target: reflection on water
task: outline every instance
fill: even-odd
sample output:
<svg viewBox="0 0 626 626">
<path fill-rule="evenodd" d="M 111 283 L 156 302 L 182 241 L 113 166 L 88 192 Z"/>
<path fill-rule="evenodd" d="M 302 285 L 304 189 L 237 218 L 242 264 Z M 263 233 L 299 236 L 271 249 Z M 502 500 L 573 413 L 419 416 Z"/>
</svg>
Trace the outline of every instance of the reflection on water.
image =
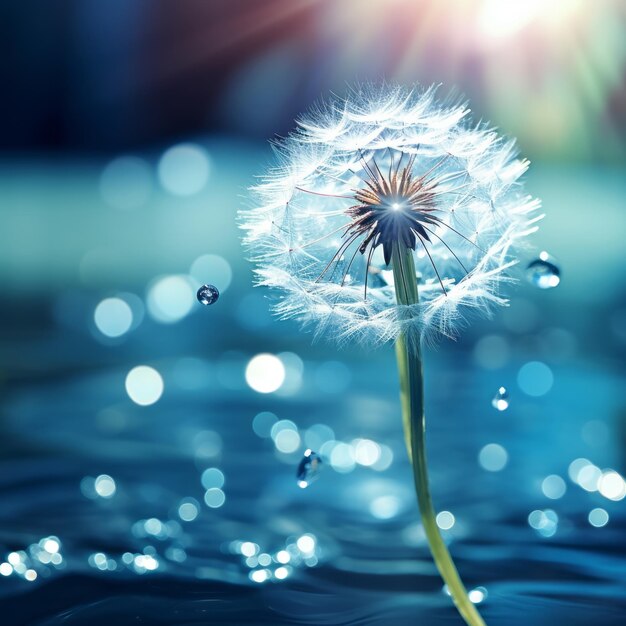
<svg viewBox="0 0 626 626">
<path fill-rule="evenodd" d="M 430 558 L 420 524 L 402 439 L 393 353 L 384 351 L 360 361 L 303 358 L 293 353 L 247 355 L 235 352 L 205 360 L 194 355 L 161 359 L 158 363 L 73 372 L 53 384 L 31 381 L 14 388 L 4 401 L 6 436 L 33 451 L 4 464 L 0 475 L 1 507 L 0 602 L 8 623 L 67 624 L 106 624 L 136 615 L 147 624 L 459 624 Z M 606 416 L 617 413 L 617 383 L 608 372 L 579 370 L 559 363 L 510 359 L 496 371 L 474 365 L 484 359 L 454 348 L 433 354 L 428 369 L 429 446 L 438 523 L 465 579 L 489 624 L 623 624 L 626 607 L 624 530 L 626 483 L 619 471 L 620 450 L 606 441 Z M 493 409 L 489 400 L 500 381 L 517 381 L 514 402 L 505 412 Z M 298 488 L 316 478 L 321 462 L 325 467 L 313 489 Z M 585 399 L 573 398 L 570 390 L 585 386 Z M 498 340 L 483 338 L 475 350 Z"/>
</svg>

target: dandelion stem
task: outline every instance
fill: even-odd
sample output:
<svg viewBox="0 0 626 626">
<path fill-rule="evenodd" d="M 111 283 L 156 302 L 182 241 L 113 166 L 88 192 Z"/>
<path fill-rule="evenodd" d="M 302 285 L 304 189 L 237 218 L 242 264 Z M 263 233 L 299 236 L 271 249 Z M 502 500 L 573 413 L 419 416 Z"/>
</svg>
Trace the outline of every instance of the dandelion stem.
<svg viewBox="0 0 626 626">
<path fill-rule="evenodd" d="M 403 424 L 406 443 L 413 470 L 418 503 L 424 529 L 434 561 L 444 581 L 459 612 L 468 626 L 485 626 L 485 623 L 474 605 L 470 600 L 446 545 L 443 540 L 436 522 L 435 510 L 431 499 L 426 458 L 423 374 L 420 344 L 414 346 L 410 345 L 405 335 L 400 335 L 396 342 L 396 353 L 400 378 Z M 396 299 L 400 305 L 418 304 L 418 290 L 415 265 L 412 250 L 398 244 L 394 244 L 392 254 L 392 263 L 395 282 Z"/>
</svg>

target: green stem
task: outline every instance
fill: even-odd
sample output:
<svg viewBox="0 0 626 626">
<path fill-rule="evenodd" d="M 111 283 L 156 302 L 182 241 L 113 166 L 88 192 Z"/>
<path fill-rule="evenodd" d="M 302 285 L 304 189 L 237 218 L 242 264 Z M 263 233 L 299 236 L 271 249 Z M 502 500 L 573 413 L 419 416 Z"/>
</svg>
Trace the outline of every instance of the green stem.
<svg viewBox="0 0 626 626">
<path fill-rule="evenodd" d="M 402 335 L 396 340 L 396 353 L 400 378 L 403 422 L 406 443 L 413 470 L 418 503 L 424 529 L 434 561 L 444 581 L 459 612 L 469 626 L 486 626 L 474 605 L 470 600 L 453 561 L 439 531 L 436 521 L 436 516 L 430 494 L 426 456 L 423 376 L 420 344 L 410 346 L 406 337 Z M 392 258 L 396 297 L 399 304 L 409 305 L 418 303 L 418 291 L 413 252 L 396 244 L 393 249 Z"/>
</svg>

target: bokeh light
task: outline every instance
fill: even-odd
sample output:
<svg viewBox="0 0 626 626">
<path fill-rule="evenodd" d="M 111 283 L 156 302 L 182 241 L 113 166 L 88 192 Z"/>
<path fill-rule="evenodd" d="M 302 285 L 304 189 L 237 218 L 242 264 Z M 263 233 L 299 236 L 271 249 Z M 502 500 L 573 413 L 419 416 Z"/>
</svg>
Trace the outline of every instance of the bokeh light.
<svg viewBox="0 0 626 626">
<path fill-rule="evenodd" d="M 376 498 L 370 503 L 370 511 L 373 516 L 378 519 L 385 520 L 390 519 L 396 516 L 400 510 L 401 506 L 401 502 L 398 497 L 391 495 L 384 495 Z"/>
<path fill-rule="evenodd" d="M 330 464 L 334 470 L 340 473 L 347 473 L 352 471 L 355 467 L 356 461 L 354 448 L 349 444 L 341 442 L 335 442 L 330 453 Z"/>
<path fill-rule="evenodd" d="M 113 338 L 121 336 L 130 330 L 133 323 L 133 315 L 132 310 L 126 301 L 118 297 L 103 299 L 97 306 L 94 312 L 94 321 L 98 329 L 103 335 Z"/>
<path fill-rule="evenodd" d="M 105 474 L 101 474 L 95 479 L 94 488 L 96 492 L 100 497 L 105 498 L 111 498 L 115 495 L 117 488 L 114 479 L 110 476 Z"/>
<path fill-rule="evenodd" d="M 451 512 L 447 511 L 440 511 L 436 516 L 436 522 L 439 528 L 443 530 L 450 530 L 454 526 L 455 522 L 455 516 Z"/>
<path fill-rule="evenodd" d="M 157 370 L 149 366 L 143 365 L 139 365 L 130 370 L 126 377 L 125 386 L 128 394 L 132 401 L 139 405 L 146 406 L 156 403 L 160 398 L 164 389 L 163 379 Z"/>
<path fill-rule="evenodd" d="M 601 508 L 594 508 L 589 512 L 588 519 L 589 523 L 593 526 L 597 528 L 603 527 L 607 524 L 609 520 L 609 516 L 606 510 Z"/>
<path fill-rule="evenodd" d="M 479 604 L 485 601 L 488 595 L 486 587 L 478 587 L 473 589 L 468 592 L 468 597 L 471 602 L 475 604 Z"/>
<path fill-rule="evenodd" d="M 104 200 L 112 207 L 124 210 L 138 208 L 145 204 L 148 200 L 152 191 L 152 181 L 153 177 L 150 165 L 142 158 L 130 156 L 124 156 L 113 159 L 104 169 L 100 177 L 100 191 Z"/>
<path fill-rule="evenodd" d="M 280 395 L 294 395 L 301 389 L 303 381 L 304 371 L 304 363 L 298 355 L 292 352 L 282 352 L 277 355 L 284 367 L 285 373 L 284 380 L 280 387 Z"/>
<path fill-rule="evenodd" d="M 9 576 L 13 573 L 13 568 L 11 564 L 6 562 L 4 562 L 0 564 L 0 575 L 5 576 Z"/>
<path fill-rule="evenodd" d="M 380 460 L 381 452 L 380 446 L 374 441 L 367 439 L 359 439 L 352 442 L 354 449 L 354 454 L 355 460 L 358 464 L 369 467 L 373 466 Z"/>
<path fill-rule="evenodd" d="M 523 365 L 518 372 L 517 381 L 520 388 L 523 392 L 530 396 L 537 397 L 542 396 L 549 392 L 553 385 L 554 377 L 551 369 L 544 363 L 536 361 L 532 361 Z"/>
<path fill-rule="evenodd" d="M 253 430 L 260 438 L 269 438 L 271 435 L 272 428 L 278 420 L 276 415 L 268 411 L 262 411 L 253 417 L 252 426 Z"/>
<path fill-rule="evenodd" d="M 551 499 L 560 499 L 565 495 L 567 486 L 562 477 L 557 475 L 550 475 L 542 480 L 541 489 L 545 496 Z"/>
<path fill-rule="evenodd" d="M 609 500 L 618 501 L 624 499 L 626 496 L 626 483 L 621 475 L 612 469 L 607 471 L 603 472 L 598 481 L 598 492 Z"/>
<path fill-rule="evenodd" d="M 304 436 L 304 441 L 307 447 L 313 450 L 319 450 L 326 442 L 335 440 L 335 434 L 332 428 L 325 424 L 315 424 L 306 429 Z"/>
<path fill-rule="evenodd" d="M 298 450 L 301 444 L 301 438 L 296 425 L 291 420 L 280 420 L 273 425 L 270 432 L 275 445 L 278 451 L 287 454 L 292 453 Z"/>
<path fill-rule="evenodd" d="M 186 498 L 181 501 L 178 507 L 178 515 L 182 521 L 186 522 L 190 522 L 195 520 L 198 516 L 199 512 L 199 503 L 195 499 L 191 498 Z"/>
<path fill-rule="evenodd" d="M 547 509 L 543 510 L 535 510 L 530 513 L 528 517 L 528 523 L 537 533 L 543 537 L 551 537 L 557 532 L 559 519 L 557 513 L 551 509 Z"/>
<path fill-rule="evenodd" d="M 504 469 L 508 462 L 508 454 L 505 448 L 499 444 L 495 443 L 491 443 L 486 445 L 480 450 L 478 459 L 481 467 L 486 470 L 492 472 L 497 472 Z"/>
<path fill-rule="evenodd" d="M 209 508 L 219 508 L 224 505 L 226 498 L 225 494 L 220 488 L 214 487 L 206 490 L 204 497 L 204 501 Z"/>
<path fill-rule="evenodd" d="M 225 477 L 222 471 L 217 468 L 213 467 L 212 468 L 208 468 L 202 472 L 201 478 L 201 482 L 205 489 L 214 488 L 220 488 L 224 486 L 225 481 Z"/>
<path fill-rule="evenodd" d="M 191 196 L 201 191 L 206 185 L 209 179 L 210 165 L 208 153 L 200 146 L 189 143 L 172 146 L 161 157 L 158 164 L 158 175 L 161 185 L 169 192 L 178 196 Z"/>
<path fill-rule="evenodd" d="M 307 554 L 311 554 L 315 551 L 316 545 L 316 539 L 314 535 L 310 534 L 304 534 L 298 538 L 296 544 L 298 548 L 302 553 Z"/>
<path fill-rule="evenodd" d="M 190 313 L 195 303 L 195 291 L 190 279 L 184 275 L 173 275 L 159 278 L 152 282 L 148 289 L 147 296 L 147 306 L 150 316 L 157 321 L 163 323 L 174 323 L 182 319 Z"/>
<path fill-rule="evenodd" d="M 209 283 L 215 286 L 221 294 L 227 290 L 232 280 L 232 271 L 231 266 L 226 259 L 218 255 L 212 254 L 204 254 L 195 259 L 190 268 L 189 273 L 199 284 Z"/>
<path fill-rule="evenodd" d="M 278 390 L 284 382 L 286 373 L 283 362 L 277 356 L 270 354 L 264 353 L 254 356 L 248 363 L 246 367 L 245 374 L 246 381 L 251 388 L 257 392 L 266 394 L 274 392 Z"/>
</svg>

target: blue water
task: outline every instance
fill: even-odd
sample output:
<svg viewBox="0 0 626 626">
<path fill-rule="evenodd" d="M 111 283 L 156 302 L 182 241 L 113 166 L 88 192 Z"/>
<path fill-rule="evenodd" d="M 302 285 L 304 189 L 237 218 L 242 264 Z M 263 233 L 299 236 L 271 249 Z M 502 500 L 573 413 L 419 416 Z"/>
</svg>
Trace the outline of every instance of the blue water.
<svg viewBox="0 0 626 626">
<path fill-rule="evenodd" d="M 229 338 L 218 338 L 215 346 L 201 333 L 206 307 L 188 325 L 162 333 L 158 358 L 145 358 L 161 327 L 145 324 L 127 347 L 103 346 L 58 329 L 46 341 L 25 349 L 21 358 L 42 361 L 2 390 L 3 459 L 0 470 L 0 563 L 11 557 L 22 571 L 0 576 L 0 621 L 4 624 L 309 624 L 314 625 L 461 624 L 431 561 L 421 531 L 401 432 L 396 374 L 392 349 L 367 354 L 293 342 L 293 336 L 257 338 L 258 350 L 293 350 L 302 356 L 303 372 L 289 392 L 260 394 L 247 387 L 243 373 L 252 351 L 228 349 Z M 444 534 L 468 588 L 483 588 L 480 609 L 489 625 L 616 625 L 626 623 L 626 500 L 615 501 L 582 488 L 567 475 L 571 461 L 582 456 L 602 468 L 624 472 L 623 393 L 618 374 L 609 365 L 540 355 L 554 377 L 551 386 L 520 371 L 527 362 L 539 360 L 535 351 L 516 349 L 502 367 L 490 371 L 476 365 L 471 345 L 450 343 L 428 353 L 426 374 L 429 454 L 436 508 L 453 513 L 454 523 Z M 296 470 L 306 446 L 305 431 L 315 423 L 331 427 L 338 441 L 372 440 L 394 455 L 389 466 L 376 468 L 349 461 L 337 470 L 327 457 L 318 480 L 304 490 L 296 485 Z M 130 368 L 146 361 L 160 372 L 164 382 L 163 396 L 152 406 L 138 406 L 129 399 L 123 384 Z M 294 422 L 303 441 L 293 453 L 279 452 L 271 437 L 260 437 L 251 426 L 261 410 Z M 223 505 L 213 508 L 204 503 L 203 470 L 213 467 L 223 473 Z M 503 447 L 507 461 L 500 471 L 487 471 L 478 461 L 480 451 L 489 443 Z M 542 491 L 542 480 L 553 473 L 565 479 L 564 497 L 550 500 Z M 490 402 L 501 385 L 508 389 L 510 408 L 498 412 Z M 597 507 L 608 513 L 608 524 L 597 529 L 588 522 L 589 512 Z M 530 513 L 550 510 L 544 529 L 530 527 Z M 58 543 L 59 564 L 41 547 L 51 538 Z M 266 567 L 254 561 L 267 553 L 271 561 Z M 94 490 L 94 479 L 100 475 L 103 495 Z M 255 558 L 246 561 L 244 541 Z"/>
</svg>

